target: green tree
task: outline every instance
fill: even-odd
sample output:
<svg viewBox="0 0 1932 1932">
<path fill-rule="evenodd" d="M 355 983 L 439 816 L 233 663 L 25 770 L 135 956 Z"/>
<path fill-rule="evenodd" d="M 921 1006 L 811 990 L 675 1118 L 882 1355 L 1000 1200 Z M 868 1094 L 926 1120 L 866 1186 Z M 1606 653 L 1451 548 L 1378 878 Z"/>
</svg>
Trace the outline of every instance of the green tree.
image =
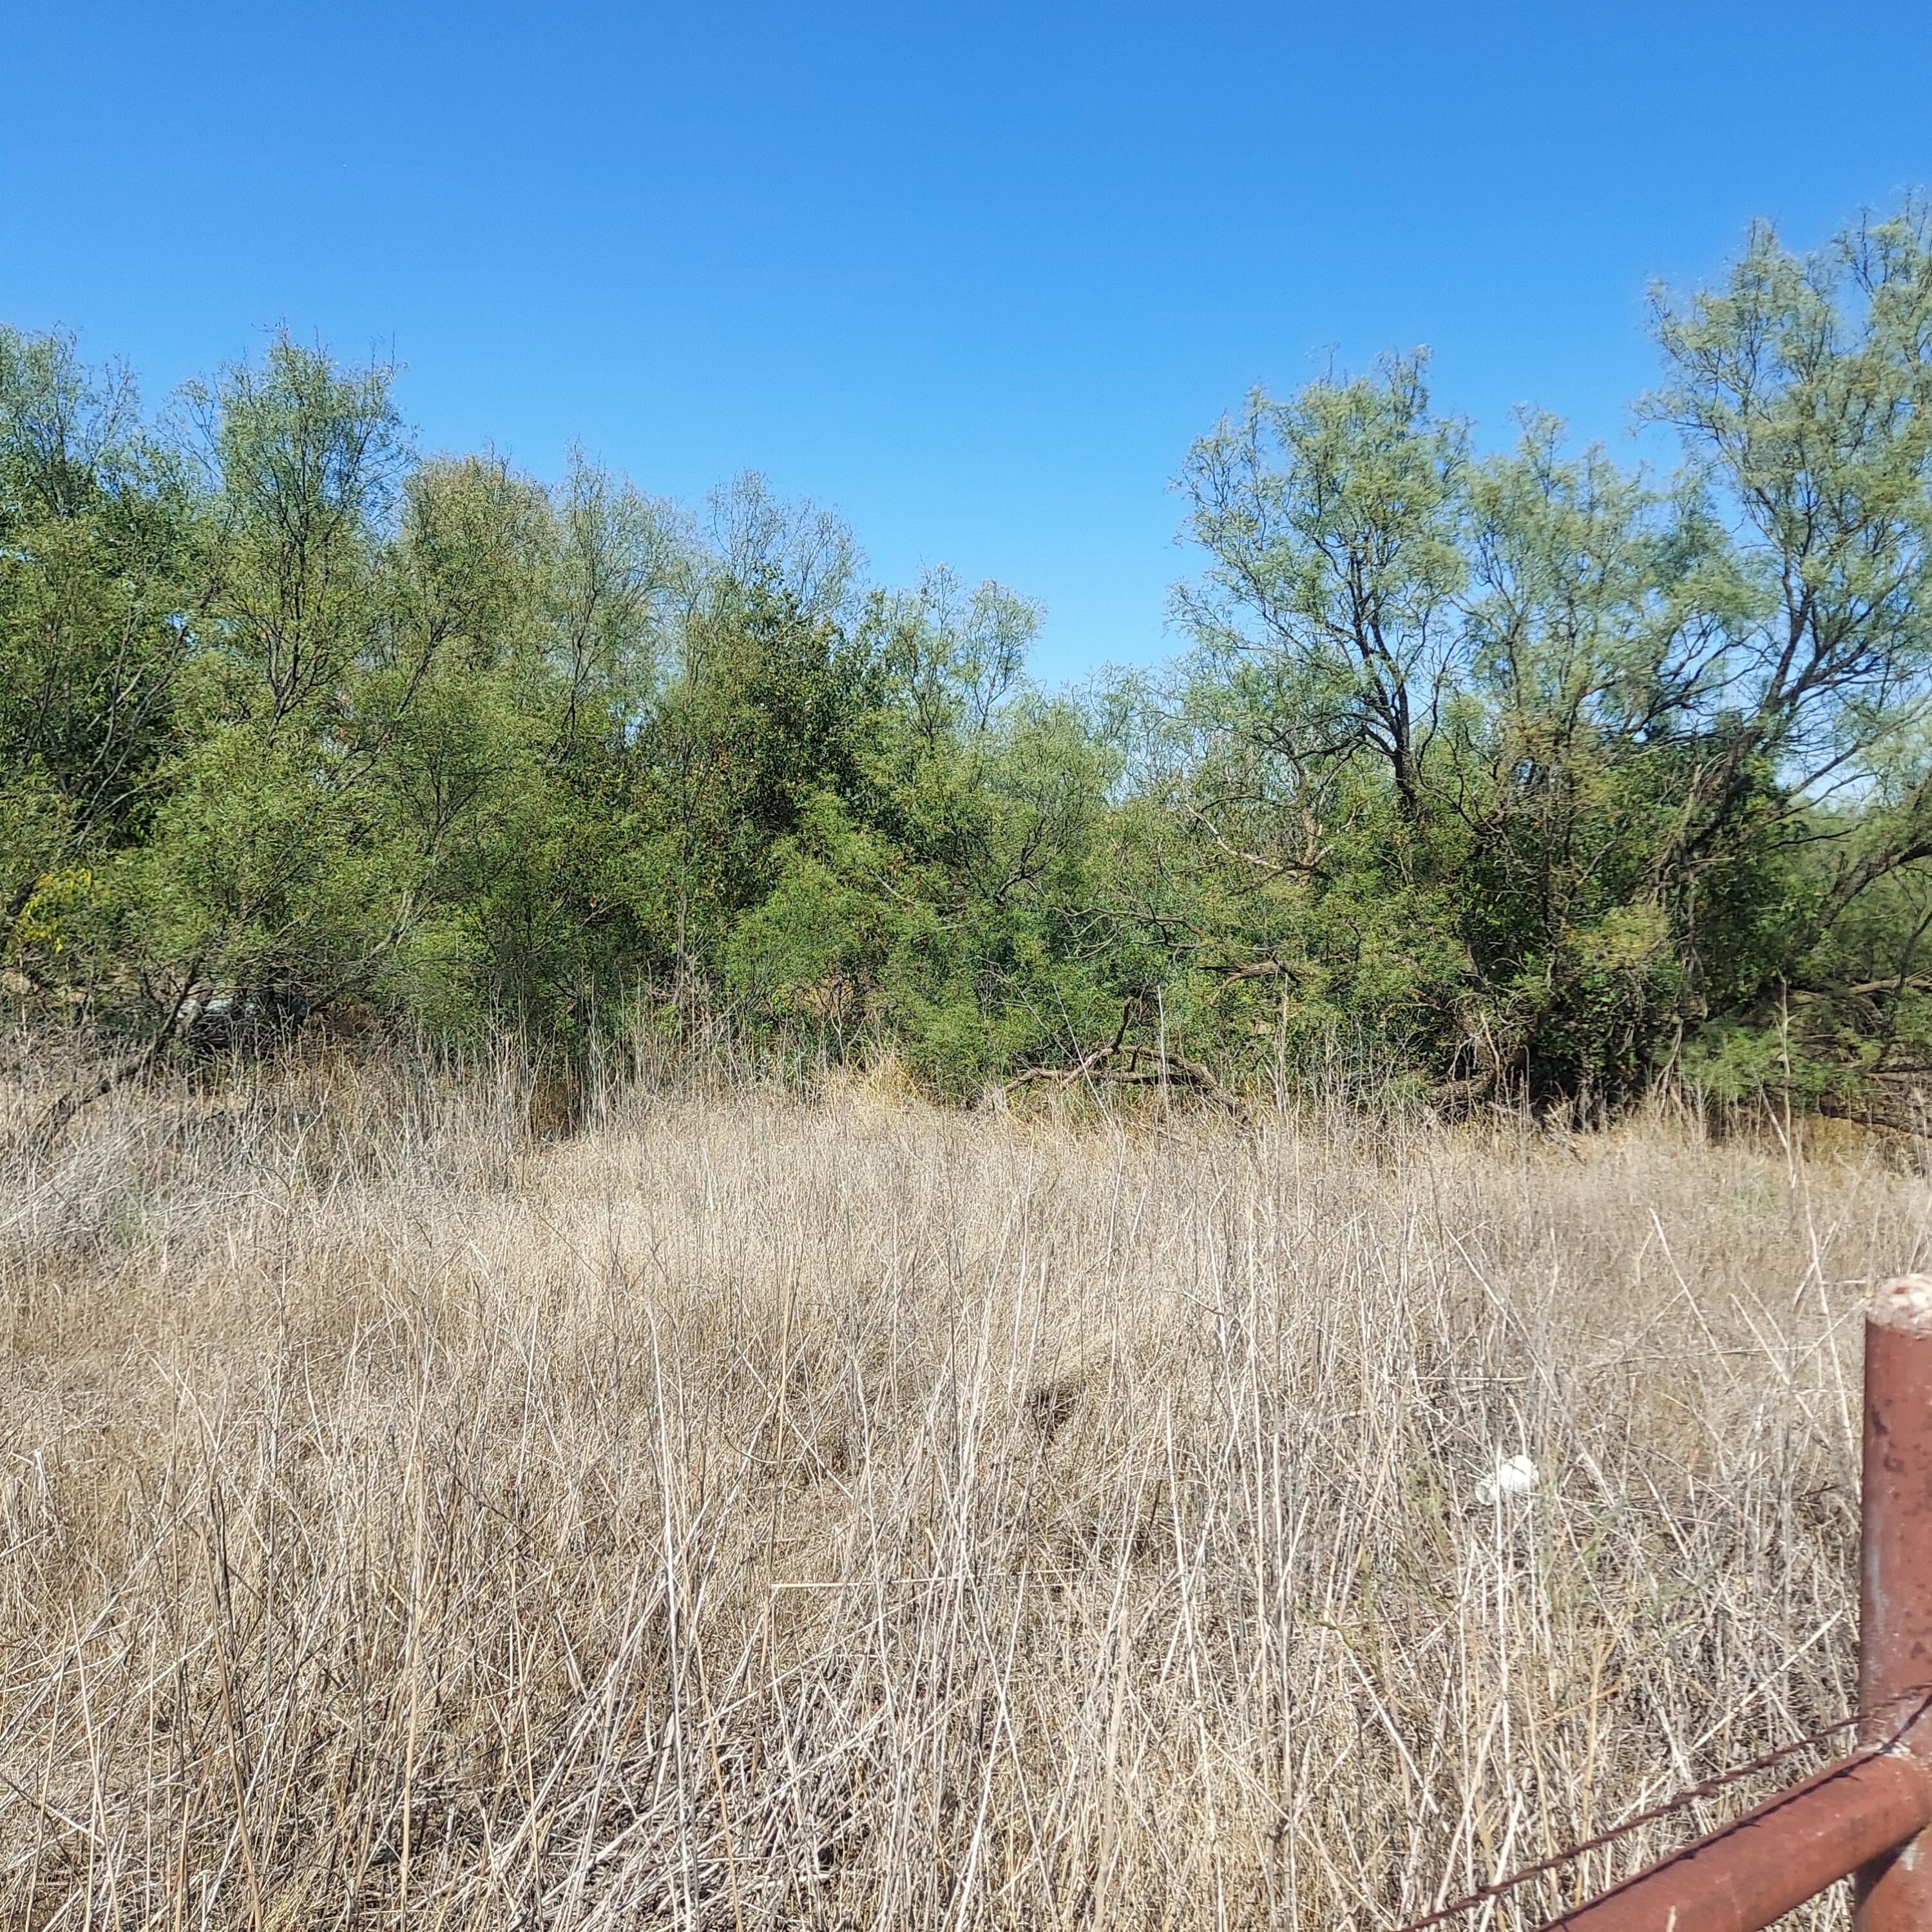
<svg viewBox="0 0 1932 1932">
<path fill-rule="evenodd" d="M 1787 1012 L 1794 991 L 1805 1010 L 1802 1048 L 1823 1056 L 1813 1077 L 1828 1092 L 1832 1066 L 1910 1086 L 1928 1066 L 1927 1036 L 1886 1012 L 1910 992 L 1918 941 L 1910 916 L 1894 928 L 1886 972 L 1875 972 L 1871 896 L 1902 910 L 1916 901 L 1910 874 L 1932 860 L 1932 770 L 1927 729 L 1932 625 L 1932 236 L 1924 208 L 1911 203 L 1892 220 L 1860 224 L 1810 258 L 1790 254 L 1768 229 L 1758 229 L 1722 287 L 1655 306 L 1667 380 L 1647 408 L 1683 434 L 1691 460 L 1729 520 L 1752 600 L 1711 668 L 1702 739 L 1684 761 L 1682 806 L 1660 865 L 1679 900 L 1715 908 L 1736 944 L 1700 953 L 1700 1018 L 1765 1029 Z M 1771 882 L 1774 914 L 1738 934 L 1738 879 Z M 1848 920 L 1865 933 L 1864 944 L 1847 948 L 1840 933 Z M 1844 976 L 1846 955 L 1863 962 Z"/>
<path fill-rule="evenodd" d="M 356 692 L 380 631 L 380 555 L 394 489 L 407 456 L 385 367 L 352 372 L 282 336 L 272 342 L 261 368 L 239 365 L 185 397 L 202 475 L 193 649 L 176 696 L 184 730 L 149 837 L 114 874 L 112 919 L 103 943 L 142 993 L 150 1022 L 167 1029 L 184 1010 L 216 1000 L 270 1024 L 328 1006 L 360 988 L 407 928 L 412 900 L 384 844 L 358 730 Z"/>
<path fill-rule="evenodd" d="M 134 386 L 123 372 L 86 369 L 70 339 L 0 331 L 0 956 L 39 986 L 65 981 L 84 961 L 70 950 L 71 917 L 97 897 L 98 874 L 116 852 L 145 836 L 164 789 L 164 772 L 178 744 L 178 686 L 195 638 L 196 538 L 190 492 L 182 466 L 141 424 Z"/>
</svg>

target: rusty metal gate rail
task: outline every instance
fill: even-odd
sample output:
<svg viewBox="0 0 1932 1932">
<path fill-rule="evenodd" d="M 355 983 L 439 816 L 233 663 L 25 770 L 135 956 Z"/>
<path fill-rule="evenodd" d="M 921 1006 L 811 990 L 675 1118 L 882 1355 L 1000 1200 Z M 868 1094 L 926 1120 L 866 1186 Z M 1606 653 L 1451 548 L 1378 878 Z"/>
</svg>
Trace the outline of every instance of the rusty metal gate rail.
<svg viewBox="0 0 1932 1932">
<path fill-rule="evenodd" d="M 1856 1725 L 1860 1734 L 1856 1750 L 1600 1896 L 1549 1922 L 1543 1932 L 1758 1932 L 1841 1878 L 1854 1876 L 1857 1932 L 1932 1932 L 1932 1276 L 1912 1274 L 1883 1283 L 1869 1306 L 1865 1327 L 1860 1591 L 1859 1714 L 1698 1786 L 1596 1840 L 1522 1871 L 1403 1929 L 1415 1932 L 1497 1897 L 1690 1801 Z"/>
</svg>

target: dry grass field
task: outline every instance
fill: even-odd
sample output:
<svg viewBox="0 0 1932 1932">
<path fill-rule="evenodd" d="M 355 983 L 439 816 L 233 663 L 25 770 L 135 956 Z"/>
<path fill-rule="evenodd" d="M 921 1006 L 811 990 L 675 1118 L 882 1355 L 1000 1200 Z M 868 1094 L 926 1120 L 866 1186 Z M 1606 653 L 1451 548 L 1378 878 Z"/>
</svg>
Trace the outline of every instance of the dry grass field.
<svg viewBox="0 0 1932 1932">
<path fill-rule="evenodd" d="M 1384 1927 L 1842 1712 L 1852 1695 L 1858 1308 L 1868 1280 L 1924 1259 L 1932 1196 L 1894 1162 L 1715 1144 L 1662 1121 L 1600 1138 L 1198 1118 L 1125 1125 L 941 1112 L 858 1088 L 806 1102 L 752 1094 L 621 1098 L 568 1138 L 532 1137 L 515 1084 L 318 1069 L 105 1099 L 41 1154 L 22 1131 L 46 1096 L 14 1076 L 0 1199 L 0 1923 L 10 1928 L 973 1928 Z M 1526 1924 L 1672 1840 L 1655 1829 L 1473 1925 Z M 1478 1480 L 1513 1454 L 1540 1466 L 1535 1491 L 1483 1507 Z"/>
</svg>

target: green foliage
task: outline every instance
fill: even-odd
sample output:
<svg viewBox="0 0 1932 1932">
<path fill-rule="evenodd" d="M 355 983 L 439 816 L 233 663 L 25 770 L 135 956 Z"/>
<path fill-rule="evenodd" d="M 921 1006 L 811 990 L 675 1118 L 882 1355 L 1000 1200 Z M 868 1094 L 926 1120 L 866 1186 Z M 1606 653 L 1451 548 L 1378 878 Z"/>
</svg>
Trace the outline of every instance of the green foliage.
<svg viewBox="0 0 1932 1932">
<path fill-rule="evenodd" d="M 1391 363 L 1375 383 L 1319 384 L 1288 406 L 1255 398 L 1243 423 L 1203 440 L 1184 478 L 1216 567 L 1180 608 L 1200 643 L 1190 699 L 1201 742 L 1177 790 L 1200 830 L 1197 850 L 1251 913 L 1223 970 L 1286 980 L 1294 1008 L 1406 1020 L 1390 1048 L 1427 1068 L 1447 1099 L 1484 1097 L 1505 1087 L 1590 1108 L 1627 1100 L 1688 1040 L 1768 1024 L 1772 1004 L 1801 988 L 1814 1048 L 1860 1080 L 1911 1072 L 1914 1048 L 1876 1060 L 1865 1047 L 1870 995 L 1850 994 L 1832 965 L 1840 922 L 1927 856 L 1928 412 L 1924 357 L 1932 308 L 1924 218 L 1911 210 L 1801 262 L 1758 232 L 1725 290 L 1657 308 L 1670 383 L 1649 406 L 1684 431 L 1689 460 L 1682 476 L 1658 490 L 1593 451 L 1567 457 L 1556 424 L 1532 417 L 1515 452 L 1478 463 L 1430 411 L 1418 364 Z M 1892 958 L 1910 934 L 1881 920 Z M 1338 959 L 1369 970 L 1338 984 Z"/>
<path fill-rule="evenodd" d="M 172 692 L 189 650 L 184 602 L 195 580 L 195 533 L 182 465 L 141 426 L 132 386 L 120 371 L 85 370 L 66 338 L 29 338 L 0 328 L 0 944 L 7 964 L 44 987 L 73 969 L 52 908 L 96 855 L 142 835 L 153 808 L 158 775 L 174 747 Z"/>
<path fill-rule="evenodd" d="M 730 1027 L 798 1056 L 895 1055 L 935 1090 L 963 1096 L 1016 1079 L 1136 1082 L 1218 1093 L 1324 1079 L 1455 1109 L 1514 1094 L 1586 1117 L 1624 1105 L 1671 1069 L 1726 1096 L 1769 1090 L 1904 1125 L 1932 1054 L 1932 241 L 1916 205 L 1802 259 L 1759 230 L 1722 286 L 1654 307 L 1665 380 L 1644 408 L 1684 439 L 1678 474 L 1635 474 L 1532 412 L 1498 453 L 1434 411 L 1421 356 L 1248 403 L 1193 446 L 1180 479 L 1206 570 L 1174 602 L 1191 649 L 1173 670 L 1053 696 L 1024 674 L 1040 611 L 1011 591 L 933 572 L 910 591 L 875 588 L 837 519 L 741 481 L 694 518 L 580 460 L 550 487 L 490 457 L 419 458 L 398 417 L 387 367 L 349 368 L 284 337 L 148 423 L 124 376 L 83 368 L 68 341 L 0 332 L 0 959 L 13 997 L 140 1040 L 332 1028 L 405 1026 L 460 1038 L 508 1024 L 569 1056 L 616 1026 Z"/>
</svg>

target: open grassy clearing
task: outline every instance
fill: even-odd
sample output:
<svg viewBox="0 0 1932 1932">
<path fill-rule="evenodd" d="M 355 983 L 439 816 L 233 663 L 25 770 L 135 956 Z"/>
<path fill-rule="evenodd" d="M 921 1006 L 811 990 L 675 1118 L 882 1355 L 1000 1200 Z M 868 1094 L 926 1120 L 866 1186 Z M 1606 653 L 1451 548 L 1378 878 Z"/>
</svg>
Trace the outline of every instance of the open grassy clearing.
<svg viewBox="0 0 1932 1932">
<path fill-rule="evenodd" d="M 849 1088 L 811 1106 L 769 1096 L 636 1097 L 566 1141 L 531 1142 L 514 1090 L 344 1070 L 104 1100 L 44 1157 L 11 1156 L 0 1213 L 0 1921 L 27 1927 L 414 1927 L 1384 1926 L 1840 1713 L 1852 1698 L 1858 1306 L 1868 1280 L 1925 1258 L 1928 1190 L 1878 1160 L 1803 1161 L 1654 1124 L 1598 1139 L 1202 1118 L 1123 1129 L 944 1112 Z M 1520 1451 L 1544 1472 L 1532 1498 L 1480 1508 L 1478 1478 Z M 1652 1832 L 1578 1874 L 1593 1886 L 1668 1841 Z M 1489 1923 L 1531 1923 L 1568 1894 L 1546 1886 Z M 16 1131 L 44 1096 L 10 1095 Z"/>
</svg>

